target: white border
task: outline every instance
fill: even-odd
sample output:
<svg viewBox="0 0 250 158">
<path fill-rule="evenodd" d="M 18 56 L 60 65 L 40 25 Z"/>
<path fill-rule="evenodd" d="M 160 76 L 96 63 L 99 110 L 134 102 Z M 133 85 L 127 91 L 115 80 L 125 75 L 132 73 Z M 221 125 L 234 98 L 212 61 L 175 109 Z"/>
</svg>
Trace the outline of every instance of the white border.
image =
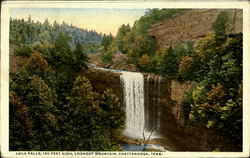
<svg viewBox="0 0 250 158">
<path fill-rule="evenodd" d="M 27 7 L 38 8 L 130 8 L 134 9 L 139 8 L 202 8 L 206 9 L 219 8 L 243 9 L 243 70 L 243 118 L 244 122 L 243 131 L 243 152 L 165 152 L 163 157 L 232 157 L 249 157 L 249 141 L 250 143 L 249 135 L 250 113 L 249 109 L 250 101 L 250 86 L 249 82 L 250 76 L 250 70 L 249 66 L 250 56 L 249 46 L 250 42 L 249 38 L 250 36 L 250 21 L 249 23 L 250 15 L 249 11 L 250 7 L 249 2 L 182 2 L 178 1 L 178 2 L 169 1 L 171 2 L 157 1 L 124 1 L 120 2 L 114 1 L 86 1 L 82 2 L 76 1 L 71 2 L 49 1 L 25 1 L 27 2 L 19 1 L 3 1 L 1 7 L 1 75 L 1 136 L 1 153 L 3 157 L 27 157 L 27 155 L 16 155 L 16 152 L 8 152 L 9 140 L 8 142 L 9 134 L 9 108 L 8 104 L 9 100 L 9 75 L 8 77 L 9 71 L 9 9 L 14 7 L 27 8 Z M 121 156 L 101 155 L 103 156 L 94 156 L 97 157 L 125 157 Z M 50 155 L 48 156 L 38 156 L 41 157 L 63 157 Z M 127 156 L 130 157 L 139 157 L 137 156 Z M 86 157 L 94 157 L 92 156 L 83 156 Z M 39 157 L 37 156 L 31 156 L 34 157 Z M 75 155 L 74 157 L 79 157 Z"/>
</svg>

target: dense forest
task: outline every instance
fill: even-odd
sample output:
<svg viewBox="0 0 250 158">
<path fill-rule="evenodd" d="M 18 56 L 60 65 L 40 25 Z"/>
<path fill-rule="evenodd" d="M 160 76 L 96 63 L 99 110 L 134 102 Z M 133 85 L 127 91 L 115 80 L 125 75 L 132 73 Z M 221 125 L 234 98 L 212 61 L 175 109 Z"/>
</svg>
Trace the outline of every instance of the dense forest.
<svg viewBox="0 0 250 158">
<path fill-rule="evenodd" d="M 227 139 L 236 144 L 238 148 L 242 148 L 242 34 L 228 34 L 227 24 L 229 15 L 225 11 L 219 14 L 213 24 L 213 33 L 198 41 L 187 41 L 171 46 L 165 50 L 158 50 L 155 39 L 148 34 L 147 30 L 155 23 L 184 13 L 186 9 L 149 9 L 139 20 L 135 21 L 133 26 L 124 24 L 119 28 L 115 37 L 111 35 L 101 35 L 93 31 L 87 31 L 65 23 L 60 25 L 55 22 L 52 26 L 47 20 L 43 23 L 38 22 L 34 23 L 30 18 L 26 21 L 18 19 L 10 19 L 10 46 L 13 50 L 10 60 L 14 61 L 18 59 L 23 61 L 16 70 L 10 72 L 10 150 L 118 150 L 122 149 L 114 137 L 123 131 L 125 119 L 125 111 L 116 95 L 109 89 L 100 94 L 94 91 L 90 82 L 82 73 L 88 68 L 89 59 L 87 53 L 98 53 L 103 65 L 111 65 L 117 68 L 130 64 L 134 65 L 138 71 L 154 73 L 179 82 L 192 81 L 192 87 L 186 94 L 182 106 L 187 123 L 214 129 L 222 134 Z"/>
<path fill-rule="evenodd" d="M 177 80 L 181 82 L 188 81 L 193 81 L 193 86 L 186 95 L 183 107 L 186 120 L 191 124 L 204 126 L 204 128 L 212 128 L 217 130 L 234 143 L 241 149 L 242 143 L 242 54 L 242 34 L 228 34 L 228 24 L 229 16 L 227 12 L 221 12 L 217 17 L 213 24 L 213 34 L 209 35 L 201 40 L 197 41 L 185 41 L 176 45 L 171 46 L 165 50 L 158 50 L 156 44 L 155 39 L 148 34 L 147 29 L 153 24 L 158 21 L 170 18 L 184 13 L 187 10 L 173 9 L 149 9 L 145 15 L 135 22 L 133 28 L 128 25 L 123 25 L 119 28 L 116 36 L 104 36 L 101 43 L 102 44 L 100 57 L 105 65 L 113 65 L 119 68 L 128 64 L 132 64 L 136 66 L 137 70 L 144 72 L 152 72 L 163 76 L 170 79 Z"/>
<path fill-rule="evenodd" d="M 10 71 L 10 91 L 9 96 L 10 102 L 10 146 L 10 150 L 20 150 L 24 151 L 35 150 L 79 151 L 88 150 L 122 150 L 113 137 L 121 132 L 124 127 L 124 110 L 121 105 L 119 100 L 109 88 L 101 94 L 94 91 L 88 79 L 80 74 L 87 69 L 87 65 L 88 59 L 86 49 L 89 50 L 89 44 L 98 44 L 102 36 L 93 31 L 89 32 L 66 24 L 57 25 L 56 21 L 52 27 L 47 20 L 43 23 L 35 23 L 30 19 L 26 21 L 15 19 L 10 19 L 10 45 L 11 49 L 10 56 L 11 63 L 15 62 L 19 62 L 18 68 L 14 71 Z"/>
<path fill-rule="evenodd" d="M 14 19 L 10 18 L 10 43 L 20 45 L 26 45 L 37 44 L 38 42 L 43 44 L 46 43 L 51 43 L 55 42 L 56 39 L 60 32 L 67 33 L 70 38 L 71 38 L 70 43 L 71 48 L 73 49 L 76 47 L 77 43 L 78 42 L 84 45 L 86 53 L 93 53 L 98 50 L 97 49 L 102 38 L 102 34 L 98 34 L 97 32 L 92 30 L 82 29 L 72 25 L 73 24 L 68 24 L 64 22 L 60 24 L 56 21 L 54 21 L 51 25 L 48 20 L 47 18 L 43 23 L 39 22 L 40 21 L 34 22 L 31 17 L 30 15 L 27 21 L 23 19 Z"/>
</svg>

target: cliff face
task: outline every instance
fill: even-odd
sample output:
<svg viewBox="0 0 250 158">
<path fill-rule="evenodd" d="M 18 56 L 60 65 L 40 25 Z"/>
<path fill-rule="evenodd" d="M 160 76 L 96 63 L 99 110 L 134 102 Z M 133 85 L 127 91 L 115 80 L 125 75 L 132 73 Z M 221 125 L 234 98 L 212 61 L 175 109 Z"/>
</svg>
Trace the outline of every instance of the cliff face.
<svg viewBox="0 0 250 158">
<path fill-rule="evenodd" d="M 158 141 L 160 144 L 166 147 L 166 149 L 176 151 L 213 151 L 216 147 L 221 146 L 221 149 L 227 151 L 234 150 L 232 143 L 229 143 L 225 140 L 215 131 L 202 127 L 190 125 L 185 122 L 183 112 L 182 106 L 184 95 L 192 86 L 192 82 L 179 83 L 179 82 L 173 80 L 169 80 L 163 77 L 152 74 L 144 73 L 144 94 L 145 102 L 146 128 L 151 130 L 155 128 L 155 132 L 156 132 L 162 136 Z M 95 69 L 90 69 L 84 72 L 84 75 L 89 79 L 93 86 L 94 90 L 101 93 L 108 88 L 112 89 L 114 93 L 118 96 L 123 105 L 123 91 L 122 86 L 120 81 L 120 77 L 121 73 L 112 72 Z M 158 112 L 160 113 L 158 118 Z M 159 121 L 159 127 L 157 125 Z"/>
<path fill-rule="evenodd" d="M 103 93 L 107 88 L 111 89 L 116 96 L 122 101 L 123 99 L 123 92 L 122 87 L 120 81 L 120 73 L 117 73 L 106 71 L 95 69 L 90 68 L 83 72 L 85 77 L 87 77 L 90 81 L 92 85 L 94 90 L 99 93 Z"/>
<path fill-rule="evenodd" d="M 243 14 L 242 10 L 238 9 L 226 9 L 222 10 L 216 9 L 195 9 L 186 11 L 182 14 L 157 23 L 151 26 L 151 27 L 148 31 L 151 36 L 155 37 L 157 45 L 160 50 L 165 49 L 171 45 L 174 45 L 180 42 L 188 40 L 198 40 L 213 32 L 212 26 L 216 19 L 218 14 L 223 11 L 228 12 L 229 18 L 227 32 L 229 34 L 233 34 L 237 33 L 242 32 L 243 20 Z"/>
</svg>

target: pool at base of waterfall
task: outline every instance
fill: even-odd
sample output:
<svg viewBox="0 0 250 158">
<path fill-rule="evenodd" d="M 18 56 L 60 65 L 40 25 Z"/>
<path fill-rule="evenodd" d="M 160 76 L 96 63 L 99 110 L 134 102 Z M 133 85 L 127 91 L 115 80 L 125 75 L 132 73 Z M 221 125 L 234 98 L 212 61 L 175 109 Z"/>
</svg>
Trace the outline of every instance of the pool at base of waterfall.
<svg viewBox="0 0 250 158">
<path fill-rule="evenodd" d="M 151 144 L 143 145 L 145 144 L 140 145 L 130 144 L 122 144 L 122 147 L 123 151 L 157 151 L 168 152 L 168 150 L 167 150 L 163 147 L 157 144 Z"/>
</svg>

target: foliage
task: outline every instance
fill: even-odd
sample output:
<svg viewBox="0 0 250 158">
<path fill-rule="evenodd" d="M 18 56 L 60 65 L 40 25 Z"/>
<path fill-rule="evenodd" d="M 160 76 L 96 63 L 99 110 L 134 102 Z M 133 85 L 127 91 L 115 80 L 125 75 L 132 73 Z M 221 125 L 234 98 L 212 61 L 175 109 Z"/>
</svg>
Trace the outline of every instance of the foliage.
<svg viewBox="0 0 250 158">
<path fill-rule="evenodd" d="M 26 57 L 30 56 L 30 55 L 32 52 L 32 48 L 25 45 L 24 45 L 22 46 L 21 47 L 21 48 L 15 51 L 14 54 L 17 56 L 22 56 Z"/>
<path fill-rule="evenodd" d="M 55 20 L 53 24 L 50 24 L 47 18 L 43 23 L 39 22 L 35 22 L 31 19 L 30 15 L 29 18 L 26 22 L 24 19 L 14 19 L 10 18 L 10 43 L 23 44 L 27 45 L 39 41 L 42 43 L 50 42 L 54 42 L 60 32 L 68 32 L 72 38 L 72 40 L 70 44 L 72 48 L 75 48 L 77 42 L 84 43 L 100 43 L 102 36 L 96 32 L 92 30 L 88 31 L 89 30 L 79 28 L 68 24 L 63 22 L 62 24 L 58 24 Z"/>
<path fill-rule="evenodd" d="M 115 38 L 115 40 L 118 51 L 124 54 L 127 54 L 129 49 L 129 43 L 128 45 L 129 41 L 128 43 L 129 37 L 129 35 L 131 31 L 131 26 L 130 28 L 129 24 L 125 25 L 123 24 L 118 30 L 118 32 Z"/>
<path fill-rule="evenodd" d="M 110 34 L 109 35 L 105 35 L 105 33 L 101 41 L 101 46 L 103 47 L 104 51 L 107 51 L 108 47 L 110 46 L 112 42 L 114 37 Z"/>
<path fill-rule="evenodd" d="M 37 75 L 31 75 L 26 71 L 23 70 L 20 74 L 18 73 L 15 80 L 11 80 L 11 90 L 16 91 L 10 94 L 13 99 L 13 103 L 10 103 L 10 105 L 14 106 L 10 114 L 10 118 L 11 120 L 15 118 L 14 116 L 20 117 L 19 114 L 26 118 L 25 126 L 21 127 L 24 128 L 29 129 L 28 135 L 25 133 L 18 133 L 22 131 L 18 129 L 15 132 L 19 134 L 20 138 L 14 138 L 17 140 L 22 147 L 23 143 L 27 142 L 27 147 L 26 145 L 25 150 L 47 150 L 49 149 L 54 150 L 55 147 L 53 142 L 56 138 L 52 136 L 52 131 L 55 131 L 57 129 L 56 118 L 53 114 L 55 109 L 54 105 L 55 101 L 55 92 L 49 88 L 47 84 Z M 10 131 L 14 132 L 14 130 L 18 124 L 18 118 L 10 127 Z M 17 145 L 18 143 L 13 145 L 12 150 L 18 150 L 23 149 L 23 147 L 19 148 Z M 47 119 L 49 115 L 54 120 Z M 22 113 L 17 114 L 20 109 Z M 50 140 L 51 144 L 48 143 Z M 23 119 L 20 120 L 23 121 Z"/>
<path fill-rule="evenodd" d="M 182 9 L 160 9 L 162 10 L 157 9 L 153 9 L 147 11 L 145 15 L 141 17 L 138 21 L 135 22 L 133 27 L 130 27 L 128 23 L 127 25 L 122 24 L 118 30 L 116 37 L 113 40 L 112 45 L 111 42 L 107 42 L 106 46 L 103 49 L 101 56 L 104 63 L 115 64 L 111 62 L 111 58 L 117 53 L 127 54 L 127 64 L 133 64 L 137 66 L 137 68 L 143 71 L 152 71 L 156 72 L 156 69 L 152 67 L 157 63 L 154 58 L 157 47 L 156 46 L 155 39 L 149 35 L 147 30 L 149 29 L 151 25 L 161 20 L 170 18 L 176 15 L 183 13 L 186 10 Z M 149 55 L 152 59 L 152 64 L 148 64 L 146 68 L 145 65 L 140 65 L 139 62 L 142 63 L 144 62 L 141 60 L 144 55 Z M 103 39 L 109 36 L 104 36 Z"/>
<path fill-rule="evenodd" d="M 152 66 L 152 59 L 150 58 L 151 57 L 146 54 L 142 55 L 142 56 L 139 60 L 139 64 L 138 64 L 141 69 L 145 71 L 150 71 L 151 67 L 152 68 L 151 64 Z"/>
<path fill-rule="evenodd" d="M 204 65 L 200 67 L 199 74 L 199 84 L 195 84 L 195 88 L 191 89 L 188 95 L 186 95 L 185 105 L 186 113 L 185 115 L 189 114 L 189 121 L 197 123 L 203 123 L 208 128 L 213 128 L 218 130 L 228 139 L 235 143 L 236 148 L 242 148 L 242 97 L 241 93 L 242 75 L 242 34 L 238 34 L 231 37 L 225 38 L 224 41 L 216 42 L 216 35 L 205 39 L 198 44 L 195 50 L 200 59 L 200 63 Z"/>
<path fill-rule="evenodd" d="M 132 42 L 130 47 L 131 47 L 128 51 L 128 59 L 129 63 L 130 63 L 134 64 L 138 66 L 139 59 L 142 55 L 147 54 L 149 55 L 154 54 L 155 50 L 155 42 L 153 38 L 146 34 L 142 34 L 135 37 L 133 43 Z"/>
<path fill-rule="evenodd" d="M 55 45 L 50 54 L 49 62 L 53 64 L 53 65 L 57 67 L 57 66 L 68 65 L 71 63 L 73 63 L 73 53 L 72 55 L 70 44 L 71 38 L 69 34 L 60 32 L 55 41 Z"/>
<path fill-rule="evenodd" d="M 112 64 L 112 60 L 114 55 L 117 53 L 117 49 L 114 47 L 114 43 L 113 38 L 114 38 L 111 34 L 109 35 L 104 35 L 101 42 L 101 52 L 100 56 L 102 60 L 105 64 Z"/>
<path fill-rule="evenodd" d="M 64 126 L 66 127 L 67 137 L 66 142 L 64 147 L 68 150 L 91 150 L 96 146 L 97 142 L 101 135 L 97 135 L 96 134 L 97 131 L 100 134 L 98 131 L 97 124 L 101 115 L 101 110 L 99 106 L 95 102 L 96 94 L 92 91 L 92 87 L 89 81 L 84 77 L 78 77 L 76 79 L 70 94 L 66 99 L 68 100 L 68 108 L 69 112 L 68 117 L 64 122 Z"/>
<path fill-rule="evenodd" d="M 51 149 L 53 150 L 55 144 L 51 142 L 56 141 L 54 136 L 53 138 L 53 136 L 52 131 L 56 130 L 57 126 L 59 125 L 55 123 L 56 119 L 52 113 L 53 113 L 55 99 L 55 95 L 53 91 L 44 82 L 41 78 L 35 75 L 29 78 L 30 80 L 29 84 L 27 85 L 28 89 L 28 93 L 24 98 L 23 96 L 24 103 L 30 107 L 30 112 L 29 114 L 32 119 L 33 125 L 34 134 L 32 142 L 34 147 L 33 148 L 37 150 L 44 150 Z M 49 118 L 54 118 L 54 120 L 50 119 L 46 119 L 48 115 L 53 116 Z M 50 142 L 51 144 L 47 143 Z"/>
<path fill-rule="evenodd" d="M 10 145 L 10 150 L 96 150 L 120 150 L 120 146 L 115 144 L 115 140 L 111 140 L 107 133 L 108 125 L 103 126 L 102 121 L 106 122 L 113 117 L 113 113 L 104 118 L 103 111 L 99 106 L 101 98 L 94 92 L 90 83 L 85 77 L 76 77 L 80 72 L 86 68 L 88 59 L 85 50 L 80 43 L 76 43 L 76 49 L 72 51 L 70 44 L 71 40 L 71 36 L 66 33 L 59 33 L 53 43 L 46 41 L 33 43 L 29 45 L 23 45 L 30 53 L 22 52 L 28 57 L 25 64 L 17 72 L 11 73 L 10 78 L 10 104 L 11 108 L 10 115 Z M 124 119 L 119 122 L 114 124 L 117 126 L 112 126 L 112 130 L 116 134 L 120 134 L 121 131 L 117 129 L 124 125 Z M 119 101 L 115 97 L 112 93 L 111 100 L 120 105 Z M 124 118 L 121 112 L 119 117 Z M 45 26 L 49 27 L 48 22 Z M 14 55 L 22 55 L 18 53 Z"/>
<path fill-rule="evenodd" d="M 9 103 L 10 109 L 10 121 L 9 125 L 10 131 L 10 137 L 9 135 L 10 142 L 9 146 L 10 150 L 28 150 L 32 144 L 31 141 L 31 136 L 33 135 L 32 126 L 32 122 L 28 114 L 30 108 L 24 105 L 22 101 L 21 102 L 21 98 L 16 95 L 15 93 L 16 92 L 10 91 L 9 96 L 10 101 Z"/>
<path fill-rule="evenodd" d="M 42 76 L 42 77 L 46 76 L 46 74 L 52 73 L 52 69 L 51 68 L 48 64 L 43 54 L 42 54 L 38 52 L 35 52 L 31 54 L 30 58 L 28 58 L 27 63 L 25 65 L 26 70 L 33 73 L 33 74 L 37 74 L 38 76 Z"/>
<path fill-rule="evenodd" d="M 177 59 L 178 61 L 176 54 L 174 54 L 174 51 L 171 46 L 166 52 L 163 57 L 162 63 L 160 63 L 160 65 L 159 70 L 161 74 L 166 75 L 166 77 L 171 78 L 175 78 L 177 76 L 178 68 L 178 63 Z"/>
<path fill-rule="evenodd" d="M 235 148 L 242 148 L 242 97 L 241 93 L 242 75 L 242 34 L 236 34 L 230 37 L 226 35 L 228 16 L 226 12 L 221 12 L 218 16 L 214 24 L 213 23 L 214 34 L 206 37 L 197 43 L 193 54 L 197 62 L 199 70 L 197 75 L 199 84 L 195 84 L 185 96 L 185 102 L 183 106 L 185 110 L 185 116 L 189 115 L 189 121 L 202 124 L 209 128 L 213 128 L 219 131 L 228 139 L 234 142 Z"/>
<path fill-rule="evenodd" d="M 75 58 L 74 59 L 74 63 L 76 67 L 75 69 L 83 69 L 87 68 L 88 57 L 86 53 L 84 51 L 81 44 L 79 43 L 76 44 L 76 49 L 74 51 Z"/>
<path fill-rule="evenodd" d="M 109 64 L 113 64 L 113 59 L 117 52 L 115 48 L 111 47 L 109 47 L 107 51 L 103 52 L 102 52 L 100 56 L 102 61 L 104 62 L 102 63 Z"/>
<path fill-rule="evenodd" d="M 134 26 L 137 31 L 138 32 L 144 34 L 142 33 L 146 33 L 147 29 L 149 29 L 150 26 L 155 23 L 162 20 L 168 19 L 174 16 L 184 13 L 185 9 L 158 9 L 154 8 L 156 9 L 148 9 L 144 16 L 142 16 L 134 25 L 136 26 Z"/>
<path fill-rule="evenodd" d="M 13 55 L 27 57 L 27 62 L 16 72 L 10 74 L 10 150 L 118 150 L 117 142 L 113 139 L 115 134 L 119 134 L 124 127 L 124 111 L 118 99 L 110 89 L 100 95 L 95 92 L 87 78 L 78 75 L 86 69 L 88 60 L 87 53 L 100 51 L 100 56 L 104 63 L 120 66 L 127 64 L 135 64 L 140 71 L 154 72 L 172 79 L 176 79 L 180 81 L 195 81 L 192 87 L 185 95 L 183 106 L 185 118 L 191 123 L 201 124 L 206 128 L 215 128 L 234 143 L 237 148 L 241 148 L 242 142 L 242 34 L 227 35 L 227 28 L 228 14 L 224 12 L 220 13 L 213 25 L 214 33 L 195 43 L 191 41 L 182 42 L 165 50 L 157 50 L 154 37 L 149 36 L 147 29 L 156 22 L 182 13 L 186 10 L 168 9 L 149 9 L 146 14 L 134 23 L 133 27 L 121 25 L 115 38 L 111 35 L 104 35 L 101 42 L 101 36 L 94 31 L 83 30 L 64 23 L 60 25 L 55 21 L 52 26 L 47 19 L 43 24 L 39 22 L 35 23 L 29 17 L 28 21 L 14 19 L 10 19 L 10 42 L 15 44 L 19 47 Z"/>
<path fill-rule="evenodd" d="M 83 43 L 84 52 L 87 54 L 99 53 L 100 45 L 99 43 L 85 43 L 84 45 Z"/>
<path fill-rule="evenodd" d="M 102 108 L 103 112 L 102 117 L 103 117 L 102 121 L 103 120 L 102 124 L 107 128 L 109 129 L 110 133 L 110 137 L 111 145 L 113 145 L 113 134 L 115 133 L 119 133 L 124 127 L 125 117 L 125 111 L 116 95 L 114 94 L 113 93 L 111 89 L 107 89 L 103 94 L 101 97 L 100 107 Z"/>
<path fill-rule="evenodd" d="M 189 74 L 192 74 L 192 67 L 194 62 L 194 58 L 189 56 L 185 56 L 181 59 L 178 69 L 179 75 L 183 78 L 188 79 L 194 77 Z"/>
<path fill-rule="evenodd" d="M 215 34 L 216 40 L 218 43 L 220 40 L 224 40 L 226 37 L 227 25 L 229 18 L 229 16 L 227 12 L 224 11 L 222 12 L 218 15 L 216 20 L 213 24 L 213 29 Z"/>
</svg>

